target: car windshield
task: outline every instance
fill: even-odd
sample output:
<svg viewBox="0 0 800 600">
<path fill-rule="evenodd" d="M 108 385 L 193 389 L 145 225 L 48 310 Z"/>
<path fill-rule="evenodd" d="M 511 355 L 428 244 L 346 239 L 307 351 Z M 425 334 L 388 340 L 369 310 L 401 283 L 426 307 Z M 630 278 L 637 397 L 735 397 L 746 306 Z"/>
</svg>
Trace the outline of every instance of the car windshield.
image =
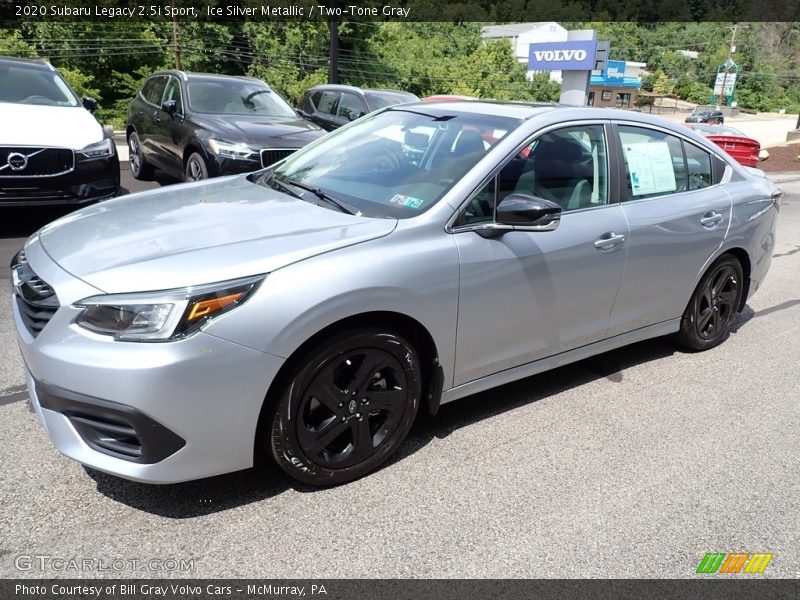
<svg viewBox="0 0 800 600">
<path fill-rule="evenodd" d="M 418 215 L 434 205 L 504 136 L 519 125 L 520 120 L 507 117 L 457 112 L 417 105 L 413 107 L 393 109 L 365 117 L 294 154 L 260 181 L 279 189 L 292 186 L 315 190 L 344 202 L 366 216 L 406 218 Z M 301 191 L 298 195 L 315 202 L 318 195 L 305 195 Z"/>
<path fill-rule="evenodd" d="M 417 100 L 416 97 L 402 93 L 388 92 L 365 91 L 365 96 L 368 103 L 372 110 L 378 110 L 385 107 L 403 103 L 413 102 Z"/>
<path fill-rule="evenodd" d="M 57 72 L 24 66 L 8 65 L 0 65 L 0 102 L 19 104 L 76 107 L 81 105 L 78 99 L 66 83 Z"/>
<path fill-rule="evenodd" d="M 283 98 L 262 82 L 242 79 L 229 78 L 222 80 L 203 80 L 191 81 L 187 84 L 189 105 L 193 112 L 229 115 L 255 115 L 273 117 L 297 117 L 296 113 Z"/>
</svg>

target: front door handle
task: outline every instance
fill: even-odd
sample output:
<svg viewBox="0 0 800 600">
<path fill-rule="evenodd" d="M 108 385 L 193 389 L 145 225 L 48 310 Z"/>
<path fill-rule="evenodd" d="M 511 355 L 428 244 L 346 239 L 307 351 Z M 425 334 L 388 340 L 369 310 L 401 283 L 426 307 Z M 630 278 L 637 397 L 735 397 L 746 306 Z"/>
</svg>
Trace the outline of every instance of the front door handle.
<svg viewBox="0 0 800 600">
<path fill-rule="evenodd" d="M 161 119 L 158 113 L 158 111 L 155 111 L 153 114 L 153 119 L 155 123 L 161 123 Z"/>
<path fill-rule="evenodd" d="M 704 215 L 700 220 L 700 224 L 705 228 L 713 228 L 719 225 L 723 220 L 723 215 L 715 211 L 711 211 L 704 214 Z"/>
<path fill-rule="evenodd" d="M 594 243 L 595 248 L 602 251 L 608 251 L 625 242 L 625 236 L 621 234 L 617 234 L 613 231 L 605 234 L 596 240 Z"/>
</svg>

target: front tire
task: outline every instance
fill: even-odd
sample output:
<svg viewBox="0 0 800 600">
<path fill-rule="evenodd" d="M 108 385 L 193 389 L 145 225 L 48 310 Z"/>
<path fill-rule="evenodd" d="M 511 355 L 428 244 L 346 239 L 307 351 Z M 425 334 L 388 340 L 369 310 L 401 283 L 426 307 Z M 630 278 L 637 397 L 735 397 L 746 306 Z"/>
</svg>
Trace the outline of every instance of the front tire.
<svg viewBox="0 0 800 600">
<path fill-rule="evenodd" d="M 271 448 L 273 457 L 282 470 L 297 481 L 317 486 L 337 485 L 359 478 L 380 466 L 399 448 L 411 427 L 418 410 L 421 393 L 421 370 L 419 358 L 413 347 L 396 333 L 372 329 L 364 329 L 338 334 L 319 345 L 299 360 L 275 406 L 271 427 Z"/>
<path fill-rule="evenodd" d="M 185 181 L 189 182 L 209 179 L 208 170 L 205 162 L 201 155 L 195 152 L 191 154 L 187 160 L 185 168 Z"/>
<path fill-rule="evenodd" d="M 683 316 L 680 330 L 677 336 L 679 342 L 690 350 L 701 351 L 710 349 L 722 343 L 729 336 L 732 323 L 741 301 L 743 290 L 743 273 L 740 261 L 732 255 L 722 255 L 705 273 L 694 292 Z"/>
</svg>

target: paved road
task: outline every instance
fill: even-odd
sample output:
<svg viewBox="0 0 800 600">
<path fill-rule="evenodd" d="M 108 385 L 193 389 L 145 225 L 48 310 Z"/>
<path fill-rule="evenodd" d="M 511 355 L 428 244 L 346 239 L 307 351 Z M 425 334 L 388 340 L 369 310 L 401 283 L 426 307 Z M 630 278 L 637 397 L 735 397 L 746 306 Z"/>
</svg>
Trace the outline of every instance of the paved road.
<svg viewBox="0 0 800 600">
<path fill-rule="evenodd" d="M 285 577 L 691 577 L 705 552 L 760 551 L 775 554 L 764 576 L 800 577 L 800 371 L 800 289 L 800 183 L 787 183 L 773 266 L 767 281 L 738 320 L 735 332 L 723 346 L 703 354 L 682 353 L 665 339 L 641 343 L 444 406 L 439 416 L 418 421 L 398 457 L 374 475 L 341 487 L 317 491 L 293 485 L 272 470 L 254 470 L 185 484 L 159 487 L 133 483 L 88 470 L 58 455 L 29 408 L 6 301 L 0 308 L 0 577 L 81 575 L 71 571 L 18 571 L 14 565 L 20 555 L 103 560 L 193 559 L 195 570 L 173 575 Z M 112 570 L 82 575 L 144 576 L 165 573 Z M 3 295 L 8 293 L 8 280 L 0 280 Z"/>
</svg>

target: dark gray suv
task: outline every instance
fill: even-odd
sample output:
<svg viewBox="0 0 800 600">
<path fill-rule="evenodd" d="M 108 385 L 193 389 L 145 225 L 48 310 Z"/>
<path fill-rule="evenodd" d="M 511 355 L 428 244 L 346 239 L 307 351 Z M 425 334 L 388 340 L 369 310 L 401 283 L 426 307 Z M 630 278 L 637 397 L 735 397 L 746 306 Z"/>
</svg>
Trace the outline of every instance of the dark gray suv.
<svg viewBox="0 0 800 600">
<path fill-rule="evenodd" d="M 330 131 L 373 111 L 389 106 L 404 103 L 419 101 L 417 96 L 408 92 L 393 90 L 363 89 L 351 86 L 330 84 L 317 86 L 308 90 L 297 107 L 297 111 L 305 118 L 325 129 Z"/>
</svg>

